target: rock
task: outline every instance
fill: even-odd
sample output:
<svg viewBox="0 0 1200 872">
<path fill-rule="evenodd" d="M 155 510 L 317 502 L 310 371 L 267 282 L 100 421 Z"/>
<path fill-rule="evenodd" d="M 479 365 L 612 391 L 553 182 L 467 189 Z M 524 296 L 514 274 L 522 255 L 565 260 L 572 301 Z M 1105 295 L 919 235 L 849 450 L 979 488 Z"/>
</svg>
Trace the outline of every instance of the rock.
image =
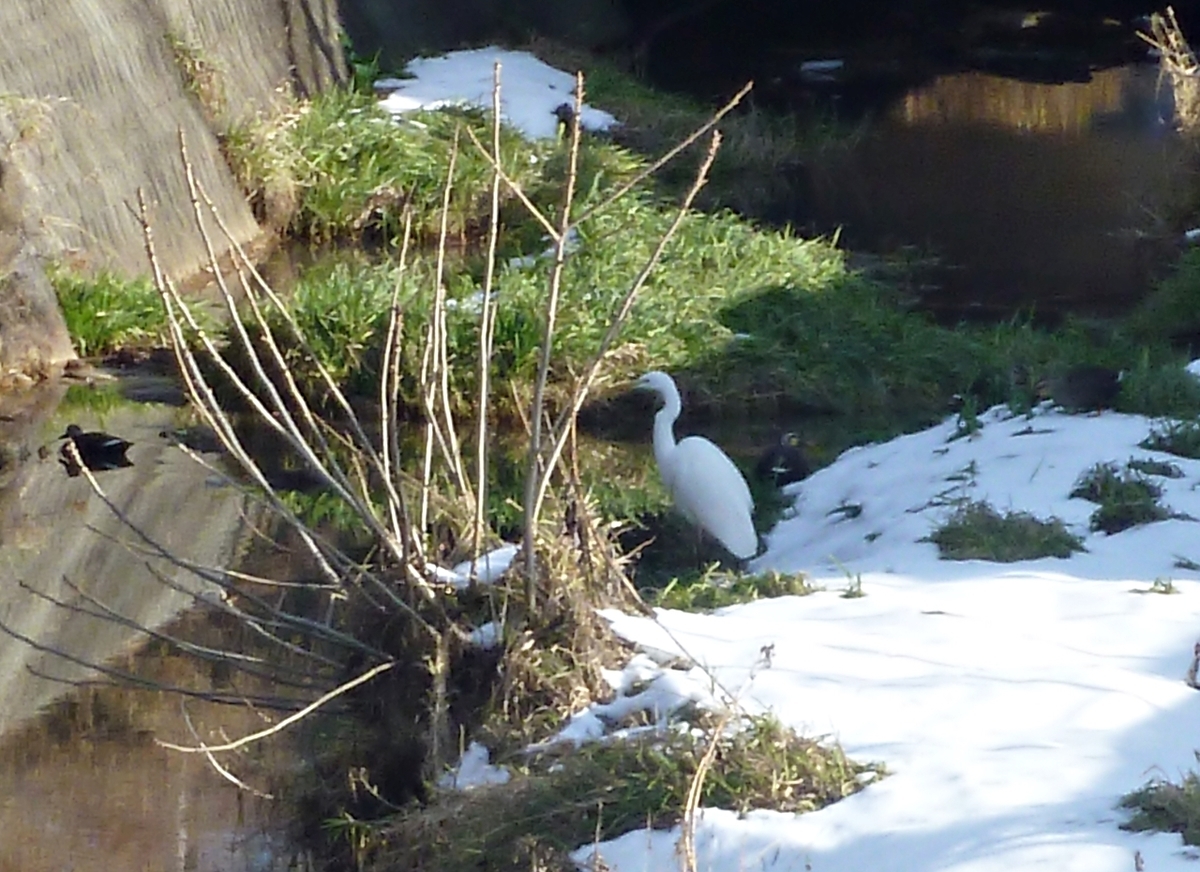
<svg viewBox="0 0 1200 872">
<path fill-rule="evenodd" d="M 54 292 L 24 225 L 24 208 L 27 198 L 23 179 L 11 162 L 0 160 L 0 388 L 19 388 L 28 386 L 28 380 L 44 376 L 76 357 Z"/>
</svg>

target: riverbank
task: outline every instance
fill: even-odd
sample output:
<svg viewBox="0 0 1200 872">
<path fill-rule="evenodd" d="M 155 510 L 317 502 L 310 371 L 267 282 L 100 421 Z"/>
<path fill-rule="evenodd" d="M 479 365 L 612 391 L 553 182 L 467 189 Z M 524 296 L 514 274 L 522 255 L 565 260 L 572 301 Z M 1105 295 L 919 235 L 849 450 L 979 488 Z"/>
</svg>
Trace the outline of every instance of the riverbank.
<svg viewBox="0 0 1200 872">
<path fill-rule="evenodd" d="M 365 736 L 352 727 L 313 768 L 325 820 L 338 820 L 342 849 L 372 857 L 394 834 L 370 819 L 411 795 L 421 797 L 461 744 L 478 734 L 517 763 L 530 742 L 545 742 L 588 702 L 607 701 L 614 690 L 606 677 L 625 657 L 593 610 L 614 603 L 633 610 L 624 567 L 652 558 L 657 542 L 634 559 L 613 538 L 623 525 L 660 523 L 668 505 L 645 453 L 630 474 L 602 450 L 579 450 L 569 428 L 552 428 L 539 447 L 545 467 L 526 461 L 532 424 L 576 406 L 593 360 L 605 395 L 584 416 L 623 433 L 648 430 L 650 408 L 624 397 L 623 382 L 649 368 L 667 368 L 681 376 L 696 423 L 744 422 L 791 411 L 829 438 L 820 450 L 830 460 L 849 445 L 887 438 L 943 419 L 956 402 L 956 435 L 967 439 L 987 424 L 981 412 L 998 402 L 1029 410 L 1039 379 L 1087 362 L 1128 370 L 1116 402 L 1127 412 L 1195 416 L 1200 394 L 1163 327 L 1072 323 L 1054 332 L 1020 321 L 988 327 L 943 328 L 907 306 L 885 279 L 851 269 L 834 240 L 806 240 L 725 212 L 678 211 L 678 183 L 626 186 L 646 170 L 649 159 L 605 139 L 571 134 L 537 145 L 500 133 L 500 162 L 529 204 L 508 185 L 492 222 L 490 162 L 470 140 L 493 142 L 489 119 L 470 110 L 417 116 L 397 126 L 364 95 L 339 92 L 248 129 L 240 165 L 260 200 L 291 204 L 285 226 L 309 238 L 376 242 L 370 257 L 353 254 L 303 273 L 286 304 L 250 287 L 266 315 L 247 314 L 247 335 L 229 326 L 207 350 L 190 327 L 174 327 L 179 346 L 201 352 L 192 374 L 210 376 L 222 399 L 195 397 L 220 432 L 223 411 L 266 403 L 262 419 L 324 491 L 311 499 L 259 483 L 282 517 L 297 513 L 307 529 L 343 538 L 315 543 L 315 552 L 333 572 L 326 584 L 263 613 L 298 626 L 316 604 L 337 618 L 310 643 L 353 673 L 400 662 L 428 666 L 355 692 L 352 703 L 375 724 Z M 742 761 L 706 780 L 703 743 L 688 746 L 694 768 L 672 766 L 673 788 L 656 796 L 645 783 L 625 784 L 634 796 L 619 818 L 598 813 L 587 828 L 612 837 L 653 813 L 665 824 L 687 814 L 691 784 L 712 792 L 747 767 Z M 534 575 L 518 561 L 507 585 L 439 595 L 445 569 L 506 535 L 524 536 L 535 548 Z M 813 806 L 861 788 L 865 771 L 833 747 L 817 756 Z M 799 767 L 815 747 L 784 727 L 785 759 L 767 760 L 766 772 Z M 731 722 L 717 699 L 707 720 L 665 704 L 704 737 L 721 736 Z M 676 557 L 663 573 L 681 587 L 720 584 Z M 559 765 L 586 784 L 596 771 L 551 757 L 525 778 L 551 777 Z M 501 646 L 482 654 L 467 640 L 502 615 Z M 481 420 L 491 460 L 478 475 L 471 436 Z M 779 806 L 781 799 L 709 793 L 713 803 Z M 767 575 L 744 595 L 805 592 Z M 540 520 L 529 523 L 529 477 L 548 494 Z M 611 713 L 627 729 L 658 722 L 652 698 L 649 713 Z M 506 424 L 517 429 L 518 449 L 505 458 L 495 433 Z M 592 213 L 555 243 L 569 190 L 572 216 Z M 498 869 L 529 856 L 488 845 Z M 327 417 L 338 442 L 307 422 L 305 408 Z M 350 795 L 341 789 L 347 770 L 369 769 Z M 627 298 L 633 304 L 612 341 L 603 342 Z M 253 480 L 256 457 L 227 446 Z M 753 727 L 775 744 L 782 738 L 760 718 Z M 559 860 L 578 831 L 552 845 Z M 600 802 L 595 791 L 579 794 L 580 808 Z M 639 679 L 630 672 L 623 693 L 636 696 Z M 395 780 L 381 778 L 392 766 L 408 770 Z M 389 435 L 404 430 L 418 437 L 411 444 Z M 687 535 L 667 525 L 660 539 Z M 603 758 L 601 771 L 625 771 Z"/>
</svg>

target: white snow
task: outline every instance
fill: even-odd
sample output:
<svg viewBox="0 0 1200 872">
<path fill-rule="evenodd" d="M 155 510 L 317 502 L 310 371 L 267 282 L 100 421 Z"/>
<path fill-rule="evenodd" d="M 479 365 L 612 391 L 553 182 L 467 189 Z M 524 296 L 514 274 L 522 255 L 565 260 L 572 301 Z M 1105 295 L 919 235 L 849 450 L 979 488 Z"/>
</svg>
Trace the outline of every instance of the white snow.
<svg viewBox="0 0 1200 872">
<path fill-rule="evenodd" d="M 452 571 L 458 580 L 458 586 L 463 587 L 469 585 L 473 575 L 479 584 L 492 584 L 499 580 L 507 571 L 520 550 L 520 546 L 515 544 L 505 544 L 485 554 L 476 561 L 466 561 L 456 565 Z"/>
<path fill-rule="evenodd" d="M 418 109 L 435 109 L 453 105 L 466 105 L 486 109 L 491 108 L 495 63 L 501 63 L 501 113 L 505 121 L 522 132 L 529 139 L 554 138 L 560 123 L 554 111 L 563 104 L 574 106 L 575 76 L 546 65 L 529 53 L 504 50 L 494 47 L 455 52 L 439 57 L 415 59 L 405 69 L 412 78 L 380 80 L 374 84 L 378 91 L 392 90 L 381 102 L 383 108 L 397 116 Z M 616 123 L 614 116 L 585 104 L 580 115 L 580 124 L 587 130 L 607 130 Z"/>
<path fill-rule="evenodd" d="M 498 647 L 503 638 L 503 626 L 499 623 L 492 620 L 483 624 L 469 633 L 466 641 L 472 646 L 488 650 Z"/>
<path fill-rule="evenodd" d="M 468 588 L 473 582 L 485 585 L 494 584 L 506 573 L 520 549 L 519 545 L 505 544 L 473 560 L 464 561 L 449 569 L 430 562 L 426 564 L 425 569 L 432 579 L 439 583 L 448 585 L 460 590 Z"/>
<path fill-rule="evenodd" d="M 445 789 L 468 790 L 478 786 L 508 783 L 512 775 L 506 768 L 490 765 L 488 749 L 477 742 L 472 742 L 462 755 L 459 764 L 453 771 L 443 774 L 438 781 L 438 786 Z"/>
<path fill-rule="evenodd" d="M 955 439 L 956 421 L 882 444 L 854 449 L 794 488 L 796 513 L 776 527 L 754 570 L 806 571 L 823 592 L 756 602 L 705 615 L 660 610 L 657 618 L 607 613 L 617 633 L 655 652 L 689 656 L 700 665 L 687 672 L 659 668 L 643 656 L 631 664 L 640 683 L 659 675 L 641 695 L 663 697 L 712 686 L 710 675 L 752 712 L 769 710 L 806 735 L 830 735 L 858 760 L 883 762 L 892 774 L 848 799 L 806 815 L 706 811 L 696 833 L 700 870 L 722 871 L 911 872 L 995 872 L 1030 869 L 1129 872 L 1139 851 L 1149 872 L 1200 868 L 1176 834 L 1133 834 L 1118 827 L 1129 815 L 1116 807 L 1121 797 L 1154 776 L 1174 778 L 1197 764 L 1192 751 L 1200 746 L 1200 696 L 1183 681 L 1200 628 L 1200 583 L 1196 572 L 1175 566 L 1176 556 L 1200 560 L 1200 523 L 1178 518 L 1107 535 L 1086 529 L 1094 504 L 1067 496 L 1079 475 L 1095 463 L 1150 458 L 1172 462 L 1185 474 L 1177 479 L 1154 477 L 1170 510 L 1200 518 L 1200 462 L 1140 449 L 1154 421 L 1115 413 L 1072 416 L 1041 408 L 1029 419 L 998 408 L 984 414 L 977 434 Z M 926 537 L 962 498 L 986 500 L 996 508 L 1062 518 L 1085 541 L 1085 553 L 1006 564 L 941 560 Z M 629 833 L 598 848 L 613 872 L 677 869 L 677 831 Z M 575 739 L 596 731 L 611 703 L 577 715 Z M 839 593 L 858 575 L 866 597 L 846 600 Z M 1178 595 L 1146 593 L 1154 581 L 1170 579 Z M 585 864 L 594 850 L 589 844 L 575 858 Z M 772 646 L 769 667 L 763 663 L 763 647 Z"/>
</svg>

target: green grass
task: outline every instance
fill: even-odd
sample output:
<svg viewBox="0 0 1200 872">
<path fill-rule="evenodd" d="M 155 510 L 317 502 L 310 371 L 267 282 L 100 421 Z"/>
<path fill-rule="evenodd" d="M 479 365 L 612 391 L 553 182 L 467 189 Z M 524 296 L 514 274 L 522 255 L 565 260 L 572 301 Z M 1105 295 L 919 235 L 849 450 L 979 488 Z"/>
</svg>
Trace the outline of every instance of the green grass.
<svg viewBox="0 0 1200 872">
<path fill-rule="evenodd" d="M 161 346 L 167 341 L 168 329 L 160 296 L 148 278 L 124 279 L 109 271 L 87 276 L 62 268 L 52 268 L 48 272 L 76 352 L 82 357 L 101 356 L 123 348 Z"/>
<path fill-rule="evenodd" d="M 1142 448 L 1165 452 L 1192 459 L 1200 458 L 1200 419 L 1168 422 L 1154 427 L 1149 435 L 1139 444 Z"/>
<path fill-rule="evenodd" d="M 886 288 L 860 278 L 837 264 L 817 283 L 782 283 L 732 301 L 719 313 L 724 327 L 742 337 L 725 348 L 709 352 L 697 365 L 704 386 L 713 397 L 736 396 L 832 414 L 885 415 L 897 421 L 919 419 L 924 422 L 945 412 L 951 394 L 967 388 L 984 374 L 979 357 L 980 343 L 966 332 L 945 330 L 916 314 L 901 310 Z M 988 399 L 1000 401 L 998 392 Z"/>
<path fill-rule="evenodd" d="M 1122 807 L 1134 810 L 1131 819 L 1121 828 L 1138 832 L 1157 831 L 1180 833 L 1185 844 L 1200 845 L 1200 775 L 1190 771 L 1176 784 L 1163 779 L 1154 779 L 1141 788 L 1125 796 L 1121 803 Z"/>
<path fill-rule="evenodd" d="M 1179 457 L 1200 458 L 1200 419 L 1191 421 L 1169 421 L 1152 428 L 1149 435 L 1138 444 L 1151 451 L 1163 451 Z"/>
<path fill-rule="evenodd" d="M 863 136 L 864 126 L 841 124 L 832 118 L 806 119 L 759 110 L 748 101 L 721 120 L 722 145 L 711 172 L 711 180 L 701 192 L 697 205 L 706 210 L 729 208 L 741 214 L 755 216 L 779 212 L 779 203 L 803 197 L 807 182 L 806 166 L 822 154 L 851 147 Z M 583 69 L 588 103 L 612 113 L 621 123 L 611 135 L 619 144 L 649 158 L 657 158 L 709 120 L 716 107 L 687 96 L 654 89 L 609 60 L 539 38 L 528 47 L 530 51 L 552 65 L 571 70 Z M 688 185 L 709 143 L 705 136 L 662 172 L 657 180 L 661 189 L 675 194 Z"/>
<path fill-rule="evenodd" d="M 1094 466 L 1082 475 L 1070 493 L 1070 497 L 1076 497 L 1100 504 L 1090 518 L 1090 530 L 1112 534 L 1139 525 L 1170 518 L 1170 512 L 1158 502 L 1162 494 L 1162 488 L 1137 471 L 1129 468 L 1122 470 L 1112 463 L 1102 463 Z"/>
<path fill-rule="evenodd" d="M 262 213 L 297 236 L 316 241 L 344 238 L 358 239 L 369 231 L 389 237 L 401 230 L 404 207 L 412 207 L 418 233 L 436 232 L 456 130 L 472 128 L 483 142 L 491 142 L 490 124 L 480 112 L 461 110 L 414 113 L 398 124 L 381 109 L 371 93 L 333 89 L 283 115 L 239 125 L 228 132 L 224 144 L 228 161 Z M 463 132 L 459 141 L 448 225 L 455 236 L 466 232 L 486 211 L 490 177 L 489 165 Z M 522 183 L 539 170 L 545 147 L 529 143 L 507 128 L 501 144 L 505 167 Z"/>
<path fill-rule="evenodd" d="M 924 541 L 936 543 L 941 559 L 964 560 L 975 559 L 1005 562 L 1051 557 L 1064 558 L 1083 549 L 1081 540 L 1069 532 L 1060 519 L 1042 520 L 1026 512 L 1006 512 L 1002 514 L 985 502 L 971 502 L 962 506 Z"/>
<path fill-rule="evenodd" d="M 1130 316 L 1128 320 L 1129 327 L 1134 336 L 1143 340 L 1152 341 L 1164 338 L 1193 340 L 1200 332 L 1200 248 L 1192 246 L 1184 250 L 1169 276 L 1162 280 Z"/>
<path fill-rule="evenodd" d="M 723 414 L 784 409 L 827 412 L 860 419 L 859 438 L 880 438 L 930 423 L 946 413 L 952 394 L 964 395 L 975 410 L 1016 399 L 1008 373 L 1017 362 L 1036 376 L 1058 367 L 1091 361 L 1128 370 L 1122 409 L 1157 415 L 1200 409 L 1200 386 L 1180 371 L 1181 357 L 1160 344 L 1143 347 L 1121 331 L 1073 321 L 1051 333 L 1020 319 L 992 327 L 945 328 L 903 307 L 893 285 L 850 269 L 834 243 L 761 227 L 726 211 L 690 214 L 636 304 L 610 360 L 607 375 L 618 380 L 655 367 L 687 374 L 692 410 L 711 408 Z M 316 239 L 396 231 L 403 203 L 412 205 L 419 230 L 436 227 L 453 134 L 462 125 L 487 134 L 485 116 L 471 112 L 429 113 L 417 124 L 393 124 L 365 94 L 333 93 L 299 109 L 265 133 L 248 129 L 229 143 L 242 176 L 262 200 L 276 188 L 289 189 L 296 204 L 291 232 Z M 671 219 L 674 207 L 647 186 L 597 214 L 579 228 L 578 246 L 566 261 L 552 381 L 581 369 L 607 327 L 609 315 Z M 396 276 L 392 263 L 320 268 L 301 279 L 294 304 L 324 362 L 353 388 L 375 386 L 384 313 Z M 543 229 L 511 198 L 503 206 L 494 374 L 505 398 L 504 382 L 527 386 L 536 368 L 549 260 L 538 256 L 549 246 Z M 477 298 L 484 269 L 478 249 L 470 243 L 452 262 L 447 285 L 457 308 L 448 315 L 455 395 L 465 406 L 474 394 Z M 564 172 L 563 143 L 528 144 L 506 133 L 506 164 L 535 201 L 553 214 Z M 598 202 L 640 167 L 645 160 L 613 143 L 588 138 L 580 156 L 579 208 Z M 451 231 L 476 239 L 486 213 L 489 171 L 481 156 L 462 148 L 451 205 Z M 428 315 L 431 257 L 425 250 L 413 258 L 404 288 L 406 371 L 413 372 Z M 593 83 L 593 96 L 628 91 L 622 98 L 636 103 L 640 87 L 616 75 Z"/>
<path fill-rule="evenodd" d="M 816 292 L 847 275 L 841 254 L 827 243 L 761 230 L 729 214 L 695 214 L 686 219 L 654 277 L 631 313 L 607 373 L 616 378 L 631 377 L 651 368 L 679 369 L 711 347 L 732 341 L 730 329 L 722 324 L 718 314 L 727 301 L 755 293 L 760 287 L 785 283 Z M 290 307 L 321 362 L 352 392 L 374 394 L 389 303 L 395 283 L 401 281 L 400 304 L 405 311 L 404 370 L 408 377 L 401 388 L 408 402 L 415 404 L 415 380 L 429 314 L 431 260 L 419 256 L 402 281 L 392 263 L 343 262 L 309 271 L 298 281 Z M 670 220 L 670 210 L 646 195 L 634 195 L 593 218 L 580 231 L 580 248 L 569 260 L 563 277 L 562 306 L 555 343 L 559 363 L 552 372 L 555 380 L 582 367 L 598 345 L 613 311 Z M 492 375 L 503 388 L 506 381 L 526 388 L 536 373 L 548 262 L 528 266 L 502 266 L 494 290 L 498 303 Z M 451 392 L 465 409 L 474 396 L 478 352 L 476 308 L 483 266 L 470 258 L 446 277 L 454 308 L 448 312 L 449 350 L 453 361 Z M 505 257 L 539 253 L 546 244 L 539 239 L 524 250 L 509 240 Z M 305 373 L 304 357 L 298 352 L 288 357 L 302 377 Z"/>
<path fill-rule="evenodd" d="M 453 872 L 468 868 L 489 872 L 568 867 L 565 854 L 596 839 L 607 840 L 641 827 L 668 828 L 681 820 L 688 791 L 708 741 L 687 731 L 672 731 L 652 738 L 590 745 L 536 762 L 531 773 L 517 776 L 507 785 L 446 795 L 428 806 L 402 813 L 391 823 L 375 830 L 381 847 L 381 867 Z M 715 761 L 702 785 L 700 804 L 744 812 L 763 808 L 796 813 L 814 810 L 858 791 L 864 784 L 885 774 L 881 767 L 850 762 L 839 748 L 803 738 L 769 718 L 757 716 L 721 740 Z"/>
<path fill-rule="evenodd" d="M 1150 359 L 1155 346 L 1143 349 L 1136 364 L 1124 372 L 1116 405 L 1118 411 L 1142 414 L 1153 417 L 1194 417 L 1200 414 L 1200 380 L 1184 369 L 1185 360 L 1182 356 L 1158 354 L 1155 360 Z"/>
<path fill-rule="evenodd" d="M 801 573 L 794 574 L 770 572 L 753 575 L 735 575 L 710 571 L 697 578 L 674 579 L 661 590 L 647 589 L 643 592 L 648 603 L 655 606 L 686 611 L 707 611 L 731 605 L 784 596 L 807 596 L 816 590 Z"/>
<path fill-rule="evenodd" d="M 114 382 L 102 382 L 95 385 L 75 384 L 69 386 L 57 410 L 58 417 L 70 417 L 73 413 L 81 412 L 103 416 L 121 407 L 127 407 L 134 404 L 124 396 L 118 383 Z"/>
<path fill-rule="evenodd" d="M 1178 465 L 1164 461 L 1158 461 L 1146 458 L 1134 458 L 1126 462 L 1127 469 L 1146 475 L 1151 475 L 1173 479 L 1182 478 L 1184 474 Z"/>
</svg>

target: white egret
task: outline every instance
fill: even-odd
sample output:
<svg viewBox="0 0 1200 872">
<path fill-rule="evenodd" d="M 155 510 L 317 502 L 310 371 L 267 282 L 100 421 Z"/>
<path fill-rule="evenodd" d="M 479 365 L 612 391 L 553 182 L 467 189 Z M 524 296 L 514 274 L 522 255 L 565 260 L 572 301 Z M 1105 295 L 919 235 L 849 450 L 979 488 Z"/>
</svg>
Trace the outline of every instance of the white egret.
<svg viewBox="0 0 1200 872">
<path fill-rule="evenodd" d="M 680 394 L 673 379 L 663 371 L 652 371 L 641 377 L 634 387 L 658 392 L 665 405 L 656 413 L 653 435 L 654 454 L 661 477 L 676 506 L 690 521 L 715 538 L 735 557 L 747 559 L 756 555 L 759 540 L 752 522 L 753 500 L 747 483 L 741 472 L 718 446 L 703 437 L 691 436 L 677 442 L 672 428 L 682 409 Z"/>
</svg>

